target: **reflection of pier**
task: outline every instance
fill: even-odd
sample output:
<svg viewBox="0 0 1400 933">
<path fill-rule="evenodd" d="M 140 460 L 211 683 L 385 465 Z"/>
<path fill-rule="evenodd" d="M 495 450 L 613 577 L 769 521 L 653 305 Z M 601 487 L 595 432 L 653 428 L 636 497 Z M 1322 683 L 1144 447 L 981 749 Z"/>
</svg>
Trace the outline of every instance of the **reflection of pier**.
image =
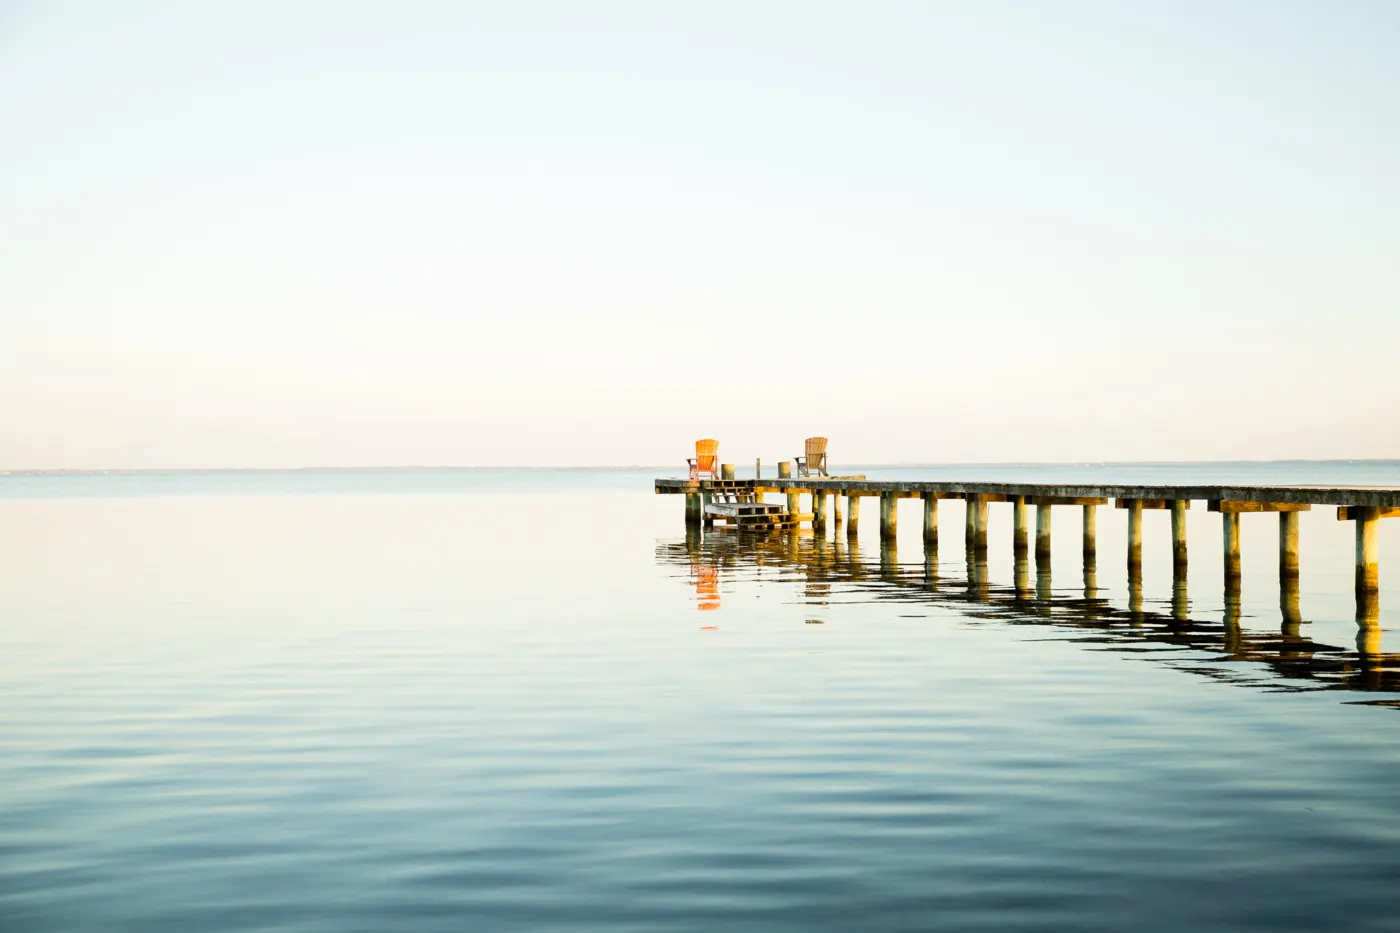
<svg viewBox="0 0 1400 933">
<path fill-rule="evenodd" d="M 760 503 L 765 492 L 787 495 L 786 515 L 792 523 L 808 522 L 815 530 L 826 531 L 828 496 L 834 500 L 835 526 L 842 526 L 844 498 L 847 536 L 855 540 L 861 497 L 879 497 L 881 540 L 896 538 L 900 499 L 917 499 L 923 503 L 923 540 L 936 549 L 939 533 L 938 502 L 957 498 L 966 502 L 965 541 L 969 555 L 986 554 L 989 504 L 1011 503 L 1015 554 L 1019 563 L 1028 551 L 1028 508 L 1036 508 L 1035 556 L 1048 570 L 1053 506 L 1081 507 L 1084 569 L 1087 581 L 1097 567 L 1097 507 L 1113 499 L 1116 507 L 1127 512 L 1128 541 L 1126 558 L 1130 585 L 1142 583 L 1142 510 L 1171 510 L 1174 576 L 1184 583 L 1188 561 L 1185 514 L 1193 501 L 1206 501 L 1208 510 L 1221 514 L 1223 560 L 1227 606 L 1237 602 L 1240 577 L 1240 515 L 1267 511 L 1278 514 L 1280 603 L 1298 602 L 1298 513 L 1317 505 L 1337 506 L 1337 519 L 1356 523 L 1355 589 L 1357 617 L 1363 637 L 1378 621 L 1378 520 L 1400 515 L 1400 489 L 1372 487 L 1153 486 L 869 481 L 859 477 L 791 478 L 780 463 L 780 476 L 772 480 L 711 480 L 656 479 L 656 493 L 685 495 L 687 524 L 698 524 L 704 512 L 701 504 L 718 488 Z M 800 498 L 805 495 L 812 501 L 808 513 L 800 511 Z M 725 465 L 725 476 L 733 477 L 733 466 Z"/>
<path fill-rule="evenodd" d="M 1128 608 L 1118 608 L 1099 596 L 1093 562 L 1084 564 L 1082 594 L 1053 591 L 1048 558 L 1038 561 L 1033 583 L 1028 559 L 1018 552 L 1012 586 L 990 582 L 985 551 L 969 551 L 964 579 L 945 577 L 935 542 L 925 543 L 922 564 L 900 564 L 893 539 L 882 539 L 877 557 L 865 555 L 856 540 L 779 531 L 761 536 L 722 534 L 691 527 L 684 541 L 657 545 L 658 561 L 687 566 L 694 575 L 703 567 L 721 578 L 758 577 L 775 570 L 788 579 L 799 576 L 803 604 L 816 607 L 843 601 L 846 593 L 857 592 L 868 599 L 958 605 L 980 619 L 994 619 L 1010 624 L 1038 624 L 1075 632 L 1073 638 L 1111 649 L 1150 655 L 1152 650 L 1186 649 L 1258 664 L 1271 676 L 1262 679 L 1236 669 L 1184 660 L 1172 650 L 1169 664 L 1215 679 L 1274 689 L 1334 689 L 1400 693 L 1400 655 L 1381 653 L 1380 632 L 1373 619 L 1362 622 L 1355 650 L 1319 643 L 1301 634 L 1296 587 L 1281 597 L 1279 629 L 1271 632 L 1245 631 L 1241 625 L 1239 579 L 1226 577 L 1223 624 L 1190 618 L 1184 569 L 1175 575 L 1169 612 L 1144 610 L 1141 575 L 1129 580 Z"/>
</svg>

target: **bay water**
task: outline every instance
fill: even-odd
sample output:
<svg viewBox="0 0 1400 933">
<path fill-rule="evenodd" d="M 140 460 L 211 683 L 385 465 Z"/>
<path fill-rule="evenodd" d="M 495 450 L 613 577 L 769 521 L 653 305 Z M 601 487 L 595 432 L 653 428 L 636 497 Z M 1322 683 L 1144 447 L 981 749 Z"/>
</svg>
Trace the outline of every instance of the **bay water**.
<svg viewBox="0 0 1400 933">
<path fill-rule="evenodd" d="M 1224 594 L 1219 518 L 1197 503 L 1188 515 L 1190 576 L 1174 589 L 1167 513 L 1144 513 L 1143 588 L 1130 590 L 1124 563 L 1126 513 L 1100 508 L 1097 575 L 1088 588 L 1082 574 L 1077 509 L 1057 508 L 1052 571 L 1017 588 L 1008 506 L 992 504 L 988 567 L 969 582 L 958 503 L 944 503 L 940 552 L 924 551 L 916 502 L 907 504 L 897 545 L 882 548 L 872 508 L 853 542 L 843 532 L 754 535 L 684 528 L 681 497 L 652 495 L 653 470 L 318 470 L 314 471 L 0 475 L 0 931 L 761 930 L 1239 930 L 1400 929 L 1400 666 L 1393 629 L 1400 607 L 1400 522 L 1382 522 L 1380 637 L 1359 640 L 1352 594 L 1352 527 L 1321 506 L 1302 515 L 1298 619 L 1279 603 L 1274 515 L 1242 516 L 1243 585 L 1237 605 Z M 1359 462 L 838 468 L 880 478 L 1068 482 L 1400 484 L 1400 463 Z"/>
</svg>

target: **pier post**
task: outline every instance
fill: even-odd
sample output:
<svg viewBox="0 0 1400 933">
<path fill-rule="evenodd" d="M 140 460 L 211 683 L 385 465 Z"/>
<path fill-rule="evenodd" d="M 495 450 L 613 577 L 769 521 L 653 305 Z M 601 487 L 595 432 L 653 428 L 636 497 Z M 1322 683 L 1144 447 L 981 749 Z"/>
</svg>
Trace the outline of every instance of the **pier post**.
<svg viewBox="0 0 1400 933">
<path fill-rule="evenodd" d="M 1174 577 L 1179 576 L 1184 577 L 1188 561 L 1188 554 L 1186 530 L 1186 512 L 1189 505 L 1189 500 L 1176 499 L 1171 501 L 1171 522 L 1173 545 L 1173 557 Z"/>
<path fill-rule="evenodd" d="M 686 493 L 685 498 L 685 521 L 687 525 L 696 524 L 698 525 L 701 521 L 702 515 L 702 504 L 700 492 Z"/>
<path fill-rule="evenodd" d="M 705 491 L 700 494 L 701 506 L 701 516 L 704 527 L 713 527 L 714 521 L 713 517 L 709 512 L 707 508 L 713 500 L 713 493 L 709 491 Z"/>
<path fill-rule="evenodd" d="M 1239 513 L 1221 510 L 1224 560 L 1224 572 L 1228 587 L 1231 580 L 1238 581 L 1241 574 L 1239 530 Z"/>
<path fill-rule="evenodd" d="M 1359 508 L 1355 510 L 1356 540 L 1355 591 L 1359 604 L 1378 593 L 1379 588 L 1378 565 L 1378 519 L 1377 510 L 1373 508 Z"/>
<path fill-rule="evenodd" d="M 973 548 L 980 555 L 985 555 L 987 548 L 988 502 L 979 495 L 973 505 L 974 524 L 973 535 Z"/>
<path fill-rule="evenodd" d="M 1016 496 L 1012 498 L 1013 512 L 1013 558 L 1017 560 L 1024 559 L 1028 551 L 1028 525 L 1026 496 Z"/>
<path fill-rule="evenodd" d="M 813 517 L 812 526 L 815 530 L 825 531 L 826 524 L 827 494 L 825 490 L 812 489 L 811 493 Z"/>
<path fill-rule="evenodd" d="M 832 492 L 832 502 L 834 529 L 840 529 L 844 522 L 844 513 L 842 500 L 846 492 L 845 490 L 836 490 Z"/>
<path fill-rule="evenodd" d="M 721 480 L 734 480 L 736 477 L 736 468 L 734 464 L 721 464 Z"/>
<path fill-rule="evenodd" d="M 1048 566 L 1051 553 L 1051 505 L 1042 503 L 1038 503 L 1036 507 L 1036 544 L 1035 549 L 1037 566 L 1044 564 Z"/>
<path fill-rule="evenodd" d="M 927 493 L 923 496 L 924 504 L 924 513 L 923 536 L 925 544 L 936 552 L 938 541 L 938 500 L 935 494 Z"/>
<path fill-rule="evenodd" d="M 1083 512 L 1083 531 L 1082 556 L 1086 567 L 1096 563 L 1096 512 L 1097 506 L 1093 504 L 1086 504 L 1082 506 Z"/>
<path fill-rule="evenodd" d="M 1130 581 L 1134 580 L 1141 581 L 1142 565 L 1142 504 L 1140 500 L 1129 500 L 1127 504 L 1128 526 L 1127 568 Z"/>
<path fill-rule="evenodd" d="M 800 512 L 800 493 L 789 488 L 786 494 L 786 509 L 790 518 L 794 519 Z M 792 461 L 780 461 L 777 466 L 777 474 L 779 479 L 791 479 L 792 473 Z"/>
<path fill-rule="evenodd" d="M 976 516 L 975 497 L 971 494 L 963 496 L 966 507 L 965 512 L 965 552 L 970 555 L 975 548 L 974 542 L 976 531 Z"/>
<path fill-rule="evenodd" d="M 858 527 L 860 502 L 862 497 L 848 495 L 847 506 L 848 515 L 847 528 L 847 537 L 853 539 L 857 537 Z"/>
<path fill-rule="evenodd" d="M 897 513 L 898 499 L 894 493 L 888 492 L 881 494 L 881 539 L 886 540 L 895 538 L 897 530 Z"/>
<path fill-rule="evenodd" d="M 1296 581 L 1299 573 L 1298 540 L 1299 521 L 1297 511 L 1280 511 L 1279 516 L 1279 573 L 1281 584 L 1291 578 Z"/>
</svg>

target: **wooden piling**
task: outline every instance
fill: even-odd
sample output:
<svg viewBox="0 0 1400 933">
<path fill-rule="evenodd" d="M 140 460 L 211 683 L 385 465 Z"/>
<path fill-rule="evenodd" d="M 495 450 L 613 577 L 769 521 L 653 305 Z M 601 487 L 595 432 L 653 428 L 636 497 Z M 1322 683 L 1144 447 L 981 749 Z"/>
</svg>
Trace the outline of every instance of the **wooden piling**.
<svg viewBox="0 0 1400 933">
<path fill-rule="evenodd" d="M 1016 496 L 1012 498 L 1013 512 L 1013 558 L 1018 559 L 1024 558 L 1028 551 L 1028 525 L 1026 496 Z"/>
<path fill-rule="evenodd" d="M 702 517 L 702 501 L 700 493 L 694 492 L 685 494 L 685 521 L 687 525 L 695 524 L 696 525 L 700 524 Z"/>
<path fill-rule="evenodd" d="M 1356 548 L 1355 589 L 1359 603 L 1363 598 L 1379 592 L 1378 557 L 1378 517 L 1374 508 L 1357 508 L 1356 513 Z"/>
<path fill-rule="evenodd" d="M 1173 546 L 1173 566 L 1182 570 L 1188 565 L 1188 553 L 1186 529 L 1186 512 L 1189 505 L 1189 500 L 1173 499 L 1171 503 L 1171 522 Z"/>
<path fill-rule="evenodd" d="M 973 549 L 980 554 L 985 554 L 987 547 L 988 502 L 981 497 L 977 497 L 975 503 L 969 503 L 973 510 L 974 519 L 973 540 Z"/>
<path fill-rule="evenodd" d="M 936 553 L 938 541 L 938 500 L 936 496 L 930 495 L 923 496 L 924 508 L 923 538 L 926 545 L 932 547 Z"/>
<path fill-rule="evenodd" d="M 734 464 L 721 464 L 721 480 L 735 480 L 736 478 L 735 472 L 736 468 Z"/>
<path fill-rule="evenodd" d="M 825 530 L 827 517 L 827 494 L 825 490 L 817 490 L 813 489 L 811 493 L 813 521 L 812 527 L 817 530 Z"/>
<path fill-rule="evenodd" d="M 1086 504 L 1082 505 L 1083 513 L 1083 530 L 1082 553 L 1086 566 L 1091 563 L 1096 563 L 1096 504 Z"/>
<path fill-rule="evenodd" d="M 1221 512 L 1222 525 L 1224 572 L 1227 581 L 1239 578 L 1241 574 L 1239 528 L 1239 512 Z"/>
<path fill-rule="evenodd" d="M 1126 507 L 1128 514 L 1127 568 L 1130 581 L 1136 579 L 1140 584 L 1142 568 L 1142 504 L 1140 500 L 1129 500 Z"/>
<path fill-rule="evenodd" d="M 880 523 L 882 540 L 894 539 L 897 535 L 897 508 L 899 500 L 893 493 L 884 493 L 880 495 L 881 507 Z"/>
<path fill-rule="evenodd" d="M 965 551 L 970 554 L 975 548 L 974 544 L 976 532 L 976 508 L 973 495 L 965 497 L 965 534 L 964 539 Z"/>
<path fill-rule="evenodd" d="M 1051 506 L 1047 504 L 1036 504 L 1036 541 L 1035 550 L 1037 564 L 1048 563 L 1050 559 L 1051 549 Z"/>
<path fill-rule="evenodd" d="M 1299 571 L 1298 543 L 1299 527 L 1298 513 L 1293 511 L 1281 511 L 1279 515 L 1279 570 L 1280 580 L 1297 579 Z"/>
<path fill-rule="evenodd" d="M 861 500 L 861 496 L 849 496 L 847 502 L 847 507 L 848 517 L 846 529 L 848 538 L 857 538 L 859 516 L 859 509 Z"/>
</svg>

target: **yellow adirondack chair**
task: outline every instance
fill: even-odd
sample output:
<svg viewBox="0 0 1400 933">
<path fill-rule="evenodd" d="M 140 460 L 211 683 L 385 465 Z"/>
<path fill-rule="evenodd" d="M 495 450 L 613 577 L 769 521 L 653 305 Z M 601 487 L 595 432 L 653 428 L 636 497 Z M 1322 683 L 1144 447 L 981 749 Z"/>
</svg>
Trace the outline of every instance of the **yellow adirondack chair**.
<svg viewBox="0 0 1400 933">
<path fill-rule="evenodd" d="M 805 440 L 805 456 L 796 457 L 796 474 L 800 477 L 809 477 L 814 474 L 828 476 L 826 451 L 828 439 L 824 437 L 810 437 Z"/>
<path fill-rule="evenodd" d="M 689 479 L 696 480 L 707 477 L 717 481 L 720 477 L 720 468 L 718 455 L 719 441 L 712 439 L 702 439 L 696 441 L 696 458 L 687 460 L 689 467 Z"/>
</svg>

